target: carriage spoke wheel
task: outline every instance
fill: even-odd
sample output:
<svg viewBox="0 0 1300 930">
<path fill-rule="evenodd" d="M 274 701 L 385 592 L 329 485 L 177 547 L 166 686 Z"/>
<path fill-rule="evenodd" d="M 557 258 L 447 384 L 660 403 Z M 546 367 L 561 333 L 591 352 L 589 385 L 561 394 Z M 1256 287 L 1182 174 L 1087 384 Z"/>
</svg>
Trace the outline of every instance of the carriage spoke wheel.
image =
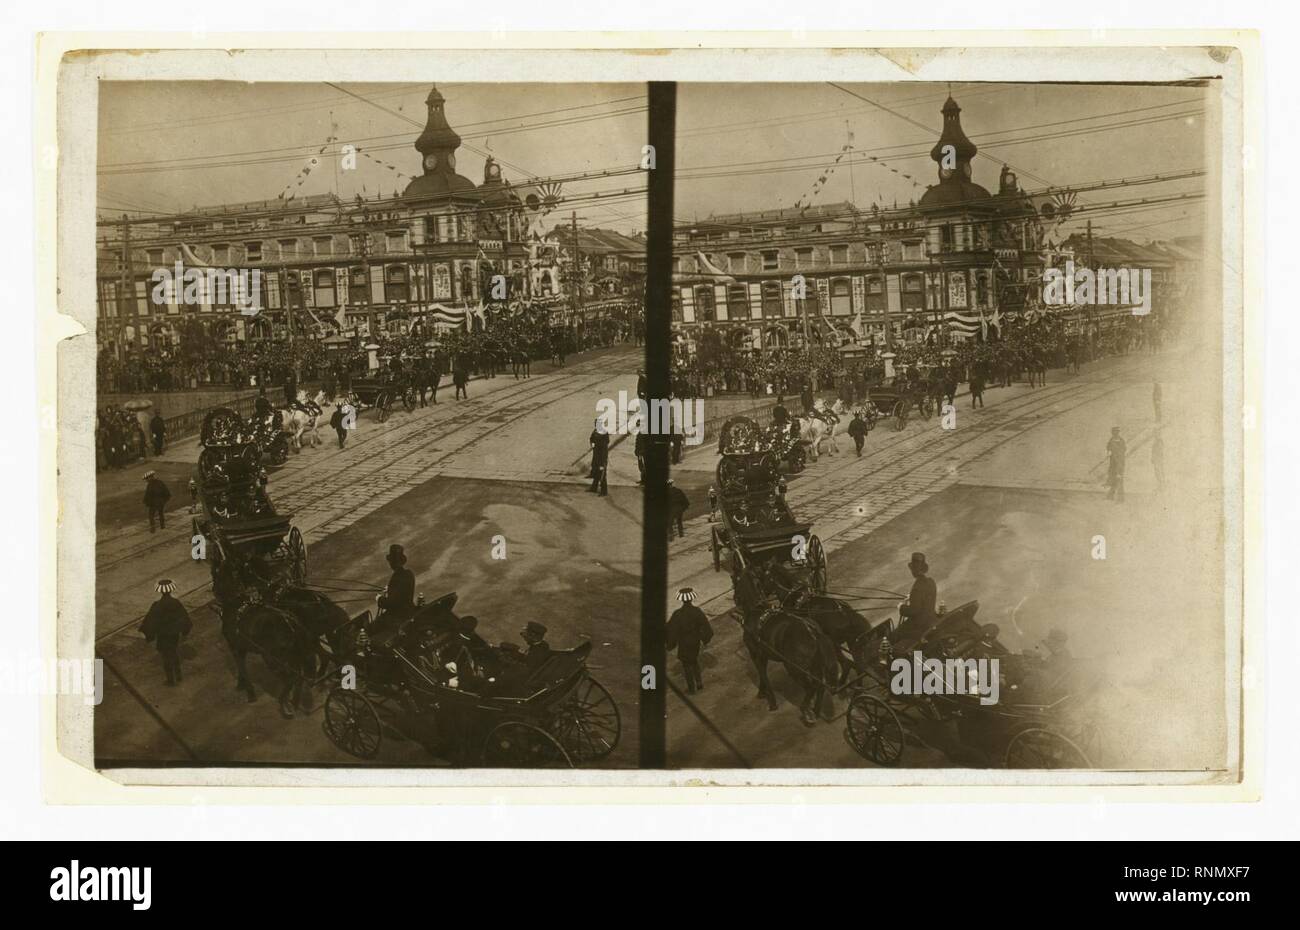
<svg viewBox="0 0 1300 930">
<path fill-rule="evenodd" d="M 821 595 L 826 593 L 828 582 L 828 563 L 824 548 L 819 537 L 814 534 L 809 538 L 807 557 L 809 569 L 809 583 L 814 593 Z"/>
<path fill-rule="evenodd" d="M 490 767 L 527 769 L 536 768 L 573 768 L 573 762 L 559 741 L 549 733 L 535 726 L 518 721 L 508 721 L 497 726 L 487 735 L 482 752 L 484 765 Z"/>
<path fill-rule="evenodd" d="M 389 399 L 386 394 L 382 394 L 377 400 L 378 416 L 378 422 L 382 423 L 386 421 L 389 413 Z"/>
<path fill-rule="evenodd" d="M 1050 730 L 1032 728 L 1021 731 L 1014 736 L 1007 748 L 1004 760 L 1005 767 L 1011 769 L 1093 769 L 1091 761 L 1079 746 L 1065 736 Z"/>
<path fill-rule="evenodd" d="M 846 735 L 856 751 L 864 757 L 882 766 L 892 766 L 898 762 L 903 752 L 904 740 L 902 725 L 894 711 L 880 699 L 866 694 L 858 694 L 851 700 L 846 716 Z"/>
<path fill-rule="evenodd" d="M 904 401 L 900 400 L 895 403 L 892 411 L 892 415 L 894 420 L 894 427 L 895 431 L 900 431 L 905 427 L 907 415 L 907 408 Z"/>
<path fill-rule="evenodd" d="M 288 547 L 291 564 L 290 571 L 290 578 L 295 584 L 302 585 L 306 583 L 308 576 L 308 568 L 306 547 L 300 530 L 296 526 L 291 528 L 288 537 Z"/>
<path fill-rule="evenodd" d="M 378 752 L 381 740 L 381 726 L 377 711 L 366 697 L 354 689 L 335 687 L 330 692 L 326 701 L 323 726 L 329 739 L 342 750 L 358 758 L 367 759 L 374 758 Z"/>
<path fill-rule="evenodd" d="M 601 684 L 591 677 L 584 677 L 568 700 L 556 709 L 556 715 L 550 730 L 576 766 L 591 763 L 607 757 L 618 744 L 621 733 L 621 720 L 619 711 L 611 695 Z"/>
</svg>

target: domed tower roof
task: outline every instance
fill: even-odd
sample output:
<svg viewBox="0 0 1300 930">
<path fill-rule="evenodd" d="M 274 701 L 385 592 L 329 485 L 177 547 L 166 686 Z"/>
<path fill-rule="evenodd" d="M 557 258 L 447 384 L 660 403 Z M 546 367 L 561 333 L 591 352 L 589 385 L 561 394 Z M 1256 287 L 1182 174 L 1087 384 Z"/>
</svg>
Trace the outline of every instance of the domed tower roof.
<svg viewBox="0 0 1300 930">
<path fill-rule="evenodd" d="M 923 210 L 944 209 L 976 201 L 986 201 L 982 204 L 971 204 L 976 209 L 986 207 L 990 196 L 987 190 L 972 181 L 972 161 L 979 149 L 966 137 L 960 122 L 961 109 L 950 95 L 941 110 L 944 122 L 940 138 L 931 151 L 930 156 L 938 165 L 939 183 L 928 188 L 917 205 Z"/>
<path fill-rule="evenodd" d="M 426 99 L 427 113 L 426 126 L 414 144 L 421 156 L 423 173 L 412 180 L 403 193 L 404 198 L 427 198 L 476 191 L 474 183 L 455 171 L 455 152 L 462 140 L 448 123 L 444 111 L 445 99 L 434 85 Z"/>
<path fill-rule="evenodd" d="M 961 108 L 950 95 L 941 110 L 944 118 L 944 124 L 940 139 L 931 151 L 930 158 L 937 162 L 942 162 L 947 146 L 953 146 L 957 162 L 973 160 L 978 150 L 965 134 L 960 123 Z"/>
</svg>

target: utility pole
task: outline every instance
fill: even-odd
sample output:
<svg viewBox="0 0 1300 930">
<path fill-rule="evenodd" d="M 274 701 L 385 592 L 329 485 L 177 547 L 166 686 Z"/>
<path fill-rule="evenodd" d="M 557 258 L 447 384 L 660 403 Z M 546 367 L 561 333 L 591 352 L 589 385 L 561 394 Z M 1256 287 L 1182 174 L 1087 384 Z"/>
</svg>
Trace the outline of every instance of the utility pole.
<svg viewBox="0 0 1300 930">
<path fill-rule="evenodd" d="M 122 216 L 122 258 L 121 263 L 118 305 L 119 320 L 125 320 L 128 306 L 134 307 L 134 291 L 131 252 L 131 241 L 130 224 L 125 212 Z M 125 324 L 121 332 L 125 333 Z M 174 281 L 173 288 L 177 287 Z"/>
<path fill-rule="evenodd" d="M 581 252 L 579 246 L 576 210 L 571 213 L 571 223 L 574 299 L 573 303 L 575 320 L 581 319 L 582 301 L 581 260 Z"/>
</svg>

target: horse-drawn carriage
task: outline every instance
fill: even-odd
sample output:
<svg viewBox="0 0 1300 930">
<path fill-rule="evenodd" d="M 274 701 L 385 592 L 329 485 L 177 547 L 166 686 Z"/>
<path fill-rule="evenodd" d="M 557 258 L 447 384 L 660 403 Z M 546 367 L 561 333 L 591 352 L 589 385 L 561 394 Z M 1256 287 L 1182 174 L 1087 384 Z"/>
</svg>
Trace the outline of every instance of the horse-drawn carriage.
<svg viewBox="0 0 1300 930">
<path fill-rule="evenodd" d="M 277 513 L 266 493 L 267 476 L 263 464 L 263 450 L 257 439 L 257 428 L 228 408 L 217 408 L 209 413 L 202 424 L 196 484 L 200 513 L 192 520 L 194 536 L 202 536 L 205 558 L 213 575 L 214 591 L 220 600 L 226 586 L 245 583 L 253 573 L 266 582 L 281 576 L 300 585 L 307 579 L 307 555 L 301 532 L 291 525 L 289 516 Z"/>
<path fill-rule="evenodd" d="M 719 441 L 720 456 L 711 501 L 712 516 L 711 547 L 715 571 L 720 571 L 723 551 L 728 551 L 733 580 L 754 561 L 783 568 L 789 577 L 803 577 L 815 593 L 825 593 L 828 574 L 827 558 L 820 538 L 811 532 L 812 525 L 795 520 L 785 500 L 785 481 L 780 475 L 772 436 L 747 417 L 733 417 L 724 422 Z"/>
<path fill-rule="evenodd" d="M 569 767 L 595 764 L 609 755 L 618 744 L 622 726 L 617 706 L 606 689 L 592 677 L 586 663 L 592 646 L 588 641 L 571 650 L 551 650 L 541 662 L 532 662 L 516 650 L 488 645 L 475 631 L 476 620 L 454 614 L 455 593 L 418 608 L 412 618 L 394 627 L 364 615 L 361 623 L 376 634 L 366 637 L 357 665 L 357 678 L 352 687 L 335 686 L 325 705 L 325 733 L 340 749 L 359 758 L 372 759 L 378 754 L 384 731 L 395 729 L 437 745 L 458 763 L 512 768 Z"/>
<path fill-rule="evenodd" d="M 408 373 L 398 374 L 390 371 L 379 373 L 370 377 L 353 379 L 348 401 L 360 412 L 366 409 L 376 409 L 379 423 L 385 422 L 393 409 L 400 403 L 407 412 L 414 411 L 418 401 L 418 393 L 414 378 Z"/>
<path fill-rule="evenodd" d="M 914 409 L 927 419 L 935 412 L 934 400 L 924 383 L 918 379 L 899 374 L 889 382 L 870 386 L 868 390 L 868 402 L 863 410 L 870 429 L 881 419 L 890 418 L 895 431 L 900 431 L 905 427 L 910 414 Z"/>
<path fill-rule="evenodd" d="M 879 655 L 868 664 L 863 687 L 852 696 L 846 714 L 846 737 L 858 753 L 880 765 L 895 765 L 902 756 L 905 739 L 903 721 L 915 714 L 930 724 L 954 723 L 961 750 L 972 753 L 977 765 L 1021 769 L 1082 769 L 1094 767 L 1099 734 L 1090 710 L 1090 699 L 1098 693 L 1103 680 L 1094 662 L 1063 656 L 1016 655 L 999 642 L 997 625 L 975 623 L 978 601 L 972 601 L 945 614 L 917 640 L 892 649 L 891 640 L 902 631 L 889 620 L 872 629 L 863 652 Z M 891 686 L 893 654 L 904 649 L 919 651 L 934 675 L 947 676 L 934 693 L 899 693 Z M 978 673 L 970 661 L 983 662 L 999 676 L 997 702 L 986 704 L 976 682 L 967 676 Z"/>
</svg>

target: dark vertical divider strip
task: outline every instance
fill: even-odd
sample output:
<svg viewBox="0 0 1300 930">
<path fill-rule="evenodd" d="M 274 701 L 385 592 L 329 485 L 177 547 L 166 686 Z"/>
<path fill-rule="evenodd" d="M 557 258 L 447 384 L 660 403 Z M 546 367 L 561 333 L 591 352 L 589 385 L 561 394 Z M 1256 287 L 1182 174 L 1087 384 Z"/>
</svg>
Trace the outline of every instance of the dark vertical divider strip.
<svg viewBox="0 0 1300 930">
<path fill-rule="evenodd" d="M 643 524 L 641 645 L 643 684 L 640 694 L 640 766 L 649 770 L 666 766 L 666 666 L 665 633 L 668 575 L 668 436 L 651 436 L 644 493 Z M 648 206 L 645 364 L 649 397 L 668 398 L 670 381 L 670 294 L 672 269 L 676 83 L 652 81 L 649 85 L 648 144 L 653 147 L 653 166 L 648 172 Z M 654 688 L 644 688 L 646 667 L 654 668 Z"/>
</svg>

